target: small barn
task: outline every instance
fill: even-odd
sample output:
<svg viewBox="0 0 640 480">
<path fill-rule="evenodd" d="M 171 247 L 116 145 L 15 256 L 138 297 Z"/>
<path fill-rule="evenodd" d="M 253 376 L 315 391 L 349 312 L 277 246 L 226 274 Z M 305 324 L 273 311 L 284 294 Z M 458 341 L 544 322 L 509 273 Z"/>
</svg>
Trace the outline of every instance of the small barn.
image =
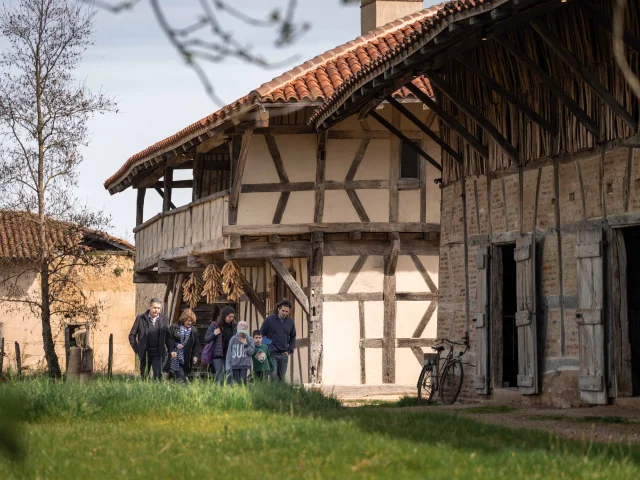
<svg viewBox="0 0 640 480">
<path fill-rule="evenodd" d="M 440 189 L 435 183 L 441 176 L 439 136 L 421 125 L 431 125 L 436 116 L 405 87 L 389 93 L 390 99 L 365 120 L 352 115 L 319 135 L 308 123 L 313 111 L 350 78 L 416 32 L 409 26 L 424 15 L 421 1 L 366 0 L 362 9 L 362 36 L 303 63 L 225 107 L 129 158 L 104 185 L 112 195 L 131 187 L 138 191 L 137 207 L 135 282 L 165 285 L 168 315 L 174 320 L 188 304 L 182 302 L 184 281 L 194 274 L 200 277 L 207 266 L 235 263 L 241 271 L 243 294 L 238 298 L 220 296 L 209 304 L 204 297 L 194 308 L 203 327 L 223 304 L 232 304 L 253 330 L 284 296 L 293 300 L 298 341 L 289 369 L 289 381 L 379 391 L 414 390 L 425 353 L 435 339 L 438 298 L 438 258 L 440 238 Z M 144 210 L 145 199 L 159 193 L 163 198 L 163 211 Z M 411 84 L 423 95 L 432 95 L 428 82 L 418 77 Z"/>
<path fill-rule="evenodd" d="M 90 298 L 92 302 L 101 302 L 103 307 L 98 318 L 67 318 L 61 315 L 52 316 L 53 339 L 61 367 L 64 373 L 69 346 L 74 342 L 74 331 L 84 327 L 88 332 L 88 345 L 93 348 L 94 372 L 106 372 L 109 352 L 109 336 L 113 334 L 113 372 L 133 373 L 135 365 L 135 358 L 128 341 L 128 331 L 135 315 L 134 303 L 135 285 L 132 281 L 134 261 L 134 247 L 126 241 L 93 231 L 85 231 L 81 243 L 95 255 L 105 256 L 99 268 L 81 266 L 75 267 L 84 288 L 83 294 Z M 16 356 L 15 343 L 19 344 L 21 363 L 24 372 L 37 372 L 45 367 L 41 320 L 39 315 L 31 310 L 28 304 L 19 302 L 40 293 L 39 275 L 31 266 L 37 258 L 38 232 L 32 214 L 5 210 L 0 212 L 0 339 L 4 339 L 5 355 L 3 370 L 16 369 Z M 50 221 L 47 230 L 47 239 L 54 246 L 72 232 L 76 233 L 79 229 L 60 222 Z"/>
<path fill-rule="evenodd" d="M 637 245 L 640 238 L 640 164 L 638 78 L 640 43 L 640 3 L 635 0 L 456 0 L 437 5 L 410 25 L 415 32 L 341 85 L 327 102 L 314 113 L 310 123 L 322 132 L 354 113 L 365 119 L 388 94 L 404 86 L 436 113 L 440 137 L 456 154 L 442 148 L 442 191 L 438 336 L 456 339 L 469 331 L 472 342 L 463 394 L 469 399 L 509 398 L 522 403 L 559 405 L 604 404 L 640 394 L 640 258 Z M 414 78 L 427 78 L 434 92 L 432 97 L 411 86 Z"/>
</svg>

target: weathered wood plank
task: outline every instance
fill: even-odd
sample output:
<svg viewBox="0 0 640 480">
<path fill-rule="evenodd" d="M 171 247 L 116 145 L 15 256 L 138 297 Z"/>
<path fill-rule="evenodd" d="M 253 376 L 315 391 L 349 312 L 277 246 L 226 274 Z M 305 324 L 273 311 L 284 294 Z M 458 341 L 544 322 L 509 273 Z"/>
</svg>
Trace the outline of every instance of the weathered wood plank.
<svg viewBox="0 0 640 480">
<path fill-rule="evenodd" d="M 518 384 L 521 394 L 528 395 L 537 394 L 539 390 L 539 380 L 537 348 L 537 330 L 536 307 L 537 303 L 535 237 L 531 234 L 527 234 L 518 239 L 516 243 L 516 250 L 521 253 L 516 258 L 517 308 L 516 315 L 517 319 L 518 357 Z"/>
<path fill-rule="evenodd" d="M 316 166 L 315 196 L 314 209 L 314 222 L 318 223 L 323 221 L 325 196 L 326 164 L 326 149 L 327 133 L 326 131 L 319 134 L 318 139 Z"/>
<path fill-rule="evenodd" d="M 310 379 L 312 384 L 322 384 L 323 347 L 323 328 L 322 324 L 323 312 L 323 237 L 322 233 L 313 233 L 312 254 L 310 261 L 310 281 L 309 286 L 311 295 L 309 300 L 310 310 L 309 320 L 310 362 Z"/>
<path fill-rule="evenodd" d="M 346 192 L 351 202 L 359 217 L 362 222 L 370 222 L 369 218 L 366 211 L 355 190 L 351 189 L 347 189 Z"/>
<path fill-rule="evenodd" d="M 309 299 L 280 259 L 273 257 L 268 257 L 267 259 L 270 264 L 277 272 L 283 280 L 295 298 L 302 307 L 305 313 L 309 314 Z"/>
<path fill-rule="evenodd" d="M 366 223 L 336 222 L 334 223 L 319 223 L 303 224 L 281 225 L 228 225 L 223 227 L 223 235 L 231 235 L 232 234 L 253 236 L 278 235 L 295 235 L 314 232 L 315 231 L 326 233 L 347 233 L 353 231 L 357 231 L 374 233 L 408 232 L 419 233 L 440 232 L 440 225 L 431 223 L 403 222 L 374 222 Z"/>
<path fill-rule="evenodd" d="M 144 209 L 144 203 L 146 191 L 146 188 L 140 188 L 137 192 L 136 216 L 136 226 L 137 226 L 143 223 Z"/>
<path fill-rule="evenodd" d="M 234 224 L 237 218 L 237 210 L 242 184 L 242 179 L 253 133 L 253 129 L 248 129 L 243 135 L 240 150 L 234 171 L 234 175 L 229 198 L 231 212 L 230 213 L 230 223 Z"/>
<path fill-rule="evenodd" d="M 345 178 L 345 182 L 353 181 L 370 142 L 370 139 L 363 139 L 355 155 L 349 170 Z"/>
<path fill-rule="evenodd" d="M 365 305 L 363 301 L 359 301 L 359 331 L 360 345 L 359 349 L 360 371 L 360 383 L 364 385 L 366 382 L 366 356 L 365 349 L 362 343 L 366 337 L 365 322 Z M 0 374 L 1 372 L 1 366 L 0 368 Z"/>
</svg>

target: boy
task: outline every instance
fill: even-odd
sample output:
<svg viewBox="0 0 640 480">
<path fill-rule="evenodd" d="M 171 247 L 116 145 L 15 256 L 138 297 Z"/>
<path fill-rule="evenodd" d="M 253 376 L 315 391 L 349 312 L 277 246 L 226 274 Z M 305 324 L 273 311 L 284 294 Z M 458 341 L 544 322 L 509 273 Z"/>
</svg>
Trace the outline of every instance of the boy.
<svg viewBox="0 0 640 480">
<path fill-rule="evenodd" d="M 254 351 L 254 346 L 253 339 L 249 336 L 248 325 L 244 320 L 237 323 L 237 333 L 230 339 L 226 359 L 226 371 L 230 372 L 230 377 L 229 379 L 231 383 L 241 383 L 246 384 L 247 373 L 251 366 L 252 358 Z"/>
<path fill-rule="evenodd" d="M 255 346 L 255 350 L 253 356 L 253 374 L 256 379 L 266 380 L 269 376 L 275 370 L 271 355 L 268 346 L 262 344 L 262 335 L 261 330 L 254 330 L 253 334 L 253 338 Z"/>
</svg>

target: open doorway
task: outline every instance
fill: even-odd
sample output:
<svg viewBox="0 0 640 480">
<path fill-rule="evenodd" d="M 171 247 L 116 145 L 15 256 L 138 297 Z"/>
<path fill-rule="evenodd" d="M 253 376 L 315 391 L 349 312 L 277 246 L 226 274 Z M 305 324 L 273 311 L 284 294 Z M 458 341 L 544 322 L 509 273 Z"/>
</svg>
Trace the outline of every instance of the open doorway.
<svg viewBox="0 0 640 480">
<path fill-rule="evenodd" d="M 502 253 L 502 327 L 502 387 L 509 388 L 517 387 L 518 363 L 518 351 L 517 330 L 515 322 L 515 318 L 517 307 L 516 270 L 516 263 L 514 257 L 515 249 L 515 245 L 508 245 L 501 247 Z"/>
<path fill-rule="evenodd" d="M 633 396 L 640 396 L 640 250 L 637 245 L 640 245 L 640 227 L 633 227 L 623 229 L 624 240 L 626 253 L 626 267 L 628 331 L 631 354 L 631 366 L 632 392 Z"/>
</svg>

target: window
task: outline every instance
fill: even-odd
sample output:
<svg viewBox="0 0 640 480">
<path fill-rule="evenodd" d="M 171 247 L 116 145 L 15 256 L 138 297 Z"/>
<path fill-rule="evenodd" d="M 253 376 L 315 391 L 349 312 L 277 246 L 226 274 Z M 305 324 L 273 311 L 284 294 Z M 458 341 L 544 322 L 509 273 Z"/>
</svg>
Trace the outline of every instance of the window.
<svg viewBox="0 0 640 480">
<path fill-rule="evenodd" d="M 404 142 L 402 143 L 401 160 L 401 178 L 416 179 L 419 177 L 419 157 L 416 151 L 411 148 L 408 143 Z M 418 141 L 413 141 L 414 145 L 419 145 Z"/>
</svg>

